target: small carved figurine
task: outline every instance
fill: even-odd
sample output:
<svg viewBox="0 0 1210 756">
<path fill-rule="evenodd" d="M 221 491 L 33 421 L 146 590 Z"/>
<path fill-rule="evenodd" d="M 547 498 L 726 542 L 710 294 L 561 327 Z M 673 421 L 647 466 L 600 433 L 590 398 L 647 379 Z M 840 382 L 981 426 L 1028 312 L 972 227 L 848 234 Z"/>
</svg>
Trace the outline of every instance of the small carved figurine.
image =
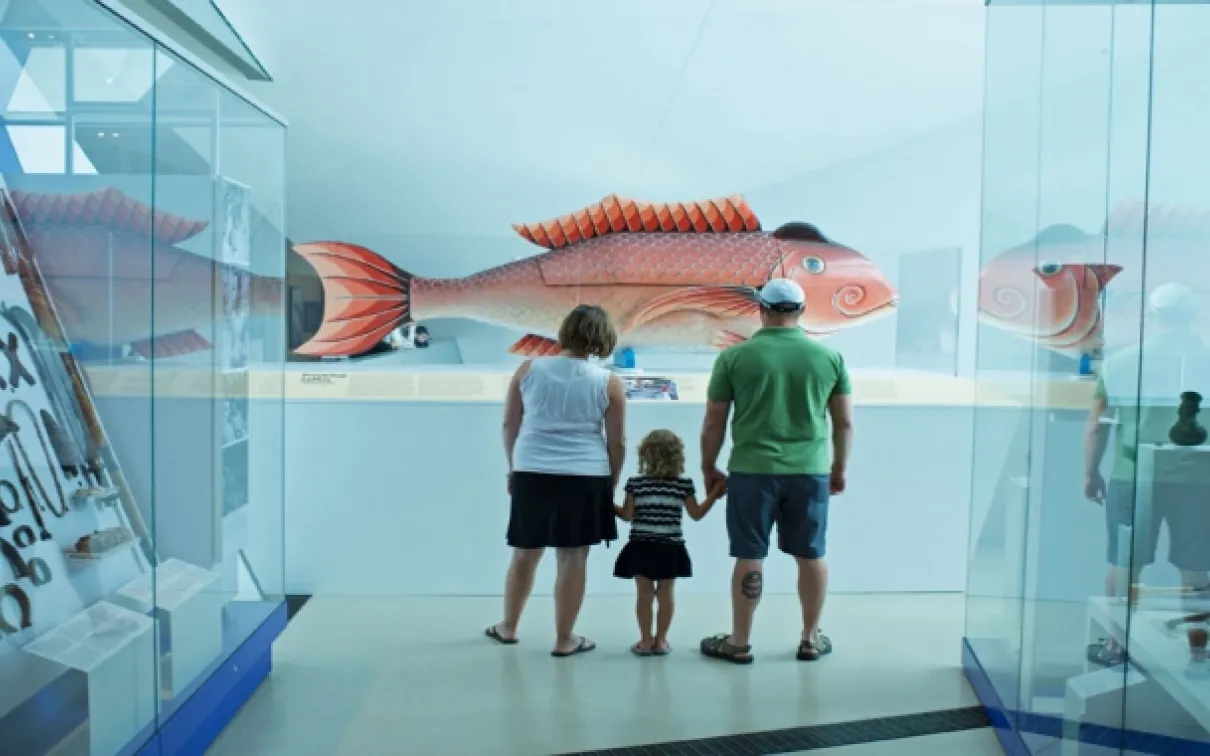
<svg viewBox="0 0 1210 756">
<path fill-rule="evenodd" d="M 1181 394 L 1181 401 L 1178 411 L 1178 420 L 1170 430 L 1169 437 L 1172 442 L 1179 446 L 1195 446 L 1203 444 L 1207 439 L 1207 430 L 1195 420 L 1200 410 L 1201 395 L 1193 391 L 1186 391 Z"/>
</svg>

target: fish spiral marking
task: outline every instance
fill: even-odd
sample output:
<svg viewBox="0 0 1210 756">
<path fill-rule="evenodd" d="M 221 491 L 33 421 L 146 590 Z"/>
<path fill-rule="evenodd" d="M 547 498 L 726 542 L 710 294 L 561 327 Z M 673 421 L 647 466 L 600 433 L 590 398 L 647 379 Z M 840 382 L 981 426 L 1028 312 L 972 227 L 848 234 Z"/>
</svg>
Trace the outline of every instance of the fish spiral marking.
<svg viewBox="0 0 1210 756">
<path fill-rule="evenodd" d="M 848 284 L 837 291 L 833 298 L 833 302 L 837 310 L 846 315 L 853 316 L 860 314 L 856 309 L 865 299 L 867 295 L 866 290 L 861 286 L 857 284 Z"/>
<path fill-rule="evenodd" d="M 1009 287 L 1000 287 L 993 292 L 993 299 L 996 304 L 1005 308 L 1004 312 L 996 313 L 996 317 L 1003 319 L 1011 319 L 1022 315 L 1026 310 L 1028 303 L 1026 297 L 1017 289 Z"/>
</svg>

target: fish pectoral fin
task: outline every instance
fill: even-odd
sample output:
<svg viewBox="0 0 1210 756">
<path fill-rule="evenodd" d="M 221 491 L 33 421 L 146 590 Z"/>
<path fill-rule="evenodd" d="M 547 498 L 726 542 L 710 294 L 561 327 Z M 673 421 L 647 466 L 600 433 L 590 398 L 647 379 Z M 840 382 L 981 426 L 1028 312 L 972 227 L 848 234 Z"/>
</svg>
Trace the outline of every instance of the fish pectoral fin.
<svg viewBox="0 0 1210 756">
<path fill-rule="evenodd" d="M 146 359 L 155 358 L 165 358 L 190 354 L 211 349 L 212 345 L 195 330 L 186 330 L 132 343 L 131 347 L 134 353 Z"/>
<path fill-rule="evenodd" d="M 719 286 L 715 287 L 686 287 L 656 296 L 631 312 L 624 325 L 623 332 L 627 332 L 675 312 L 693 311 L 703 312 L 718 318 L 732 318 L 758 315 L 759 311 L 758 295 L 755 289 L 742 286 Z"/>
<path fill-rule="evenodd" d="M 511 346 L 508 351 L 512 354 L 528 357 L 537 357 L 558 355 L 562 350 L 560 346 L 554 339 L 532 334 L 527 334 Z"/>
<path fill-rule="evenodd" d="M 712 337 L 711 345 L 720 350 L 725 350 L 729 348 L 745 342 L 746 338 L 731 331 L 724 330 L 720 330 Z"/>
</svg>

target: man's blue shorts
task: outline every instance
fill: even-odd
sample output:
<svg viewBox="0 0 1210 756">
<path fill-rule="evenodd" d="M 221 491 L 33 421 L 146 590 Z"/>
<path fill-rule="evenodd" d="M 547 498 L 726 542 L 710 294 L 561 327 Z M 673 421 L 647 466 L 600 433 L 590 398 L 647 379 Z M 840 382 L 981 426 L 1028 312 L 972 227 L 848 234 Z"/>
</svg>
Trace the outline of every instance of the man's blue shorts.
<svg viewBox="0 0 1210 756">
<path fill-rule="evenodd" d="M 825 556 L 829 493 L 829 475 L 768 475 L 731 473 L 729 478 L 726 511 L 731 557 L 743 559 L 764 559 L 768 554 L 773 526 L 777 525 L 779 550 L 793 556 L 808 559 L 819 559 Z"/>
</svg>

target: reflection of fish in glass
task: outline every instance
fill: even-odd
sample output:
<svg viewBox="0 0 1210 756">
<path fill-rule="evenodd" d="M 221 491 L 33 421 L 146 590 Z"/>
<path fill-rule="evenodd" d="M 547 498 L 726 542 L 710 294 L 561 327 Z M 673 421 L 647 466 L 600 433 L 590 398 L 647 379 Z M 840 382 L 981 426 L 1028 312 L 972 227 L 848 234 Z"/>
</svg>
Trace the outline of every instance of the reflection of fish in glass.
<svg viewBox="0 0 1210 756">
<path fill-rule="evenodd" d="M 725 347 L 745 340 L 760 327 L 756 290 L 774 276 L 792 278 L 805 289 L 808 305 L 801 326 L 812 335 L 829 334 L 889 313 L 898 301 L 893 287 L 864 255 L 827 239 L 809 223 L 789 223 L 768 234 L 740 196 L 698 202 L 650 204 L 612 196 L 587 208 L 546 222 L 515 226 L 522 238 L 549 251 L 458 279 L 429 279 L 411 275 L 365 248 L 337 242 L 314 242 L 294 247 L 324 279 L 325 305 L 324 324 L 298 353 L 333 357 L 358 352 L 403 322 L 440 317 L 468 318 L 526 332 L 510 351 L 531 356 L 558 352 L 553 336 L 566 312 L 582 303 L 604 306 L 619 327 L 621 343 L 629 346 L 682 347 Z"/>
<path fill-rule="evenodd" d="M 1097 353 L 1104 344 L 1102 295 L 1107 284 L 1122 270 L 1121 266 L 1096 262 L 1097 256 L 1103 256 L 1103 247 L 1091 236 L 1072 226 L 1053 226 L 1044 230 L 1033 240 L 1001 253 L 989 261 L 980 272 L 978 307 L 980 320 L 1057 352 L 1074 356 Z"/>
<path fill-rule="evenodd" d="M 157 211 L 111 187 L 87 194 L 69 195 L 11 192 L 13 203 L 67 335 L 73 342 L 116 347 L 129 346 L 134 354 L 144 357 L 167 357 L 211 349 L 209 341 L 197 332 L 209 330 L 215 316 L 213 287 L 216 275 L 229 282 L 252 313 L 279 314 L 282 307 L 283 280 L 254 275 L 176 246 L 196 237 L 207 228 L 207 222 L 189 220 Z"/>
</svg>

